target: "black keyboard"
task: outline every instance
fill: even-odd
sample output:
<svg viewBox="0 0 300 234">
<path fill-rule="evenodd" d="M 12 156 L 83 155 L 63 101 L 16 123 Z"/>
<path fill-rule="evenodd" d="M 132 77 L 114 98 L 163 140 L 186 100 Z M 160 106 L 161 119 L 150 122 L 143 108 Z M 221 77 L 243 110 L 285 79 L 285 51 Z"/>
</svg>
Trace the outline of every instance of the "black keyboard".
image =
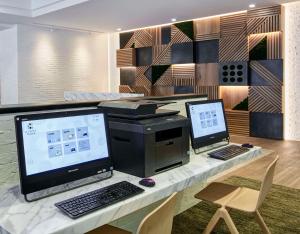
<svg viewBox="0 0 300 234">
<path fill-rule="evenodd" d="M 210 157 L 222 160 L 227 160 L 242 154 L 249 151 L 249 149 L 241 146 L 234 145 L 230 145 L 221 149 L 213 151 L 207 154 L 210 156 Z"/>
<path fill-rule="evenodd" d="M 78 218 L 94 211 L 108 206 L 124 200 L 134 196 L 143 192 L 145 190 L 125 181 L 117 183 L 97 190 L 60 202 L 55 204 L 59 209 L 70 217 L 74 219 Z"/>
</svg>

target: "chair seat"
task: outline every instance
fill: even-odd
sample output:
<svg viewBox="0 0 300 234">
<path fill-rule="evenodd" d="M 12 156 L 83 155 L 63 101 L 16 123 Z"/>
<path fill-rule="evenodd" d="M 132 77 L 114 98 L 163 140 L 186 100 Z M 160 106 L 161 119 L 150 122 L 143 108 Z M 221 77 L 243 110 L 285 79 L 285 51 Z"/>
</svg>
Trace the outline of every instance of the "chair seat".
<svg viewBox="0 0 300 234">
<path fill-rule="evenodd" d="M 235 195 L 237 194 L 240 189 L 239 187 L 222 183 L 216 182 L 214 182 L 210 184 L 205 188 L 195 195 L 195 198 L 202 200 L 208 201 L 219 205 L 224 206 L 227 202 L 229 200 Z"/>
<path fill-rule="evenodd" d="M 243 187 L 241 189 L 236 196 L 233 197 L 225 206 L 230 208 L 246 212 L 252 213 L 256 211 L 259 194 L 259 191 Z"/>
<path fill-rule="evenodd" d="M 132 234 L 132 233 L 122 229 L 109 225 L 106 225 L 102 226 L 87 233 L 85 234 Z"/>
<path fill-rule="evenodd" d="M 239 187 L 217 182 L 215 182 L 210 184 L 205 188 L 201 191 L 195 195 L 195 198 L 202 200 L 208 201 L 216 204 L 230 208 L 239 210 L 252 213 L 255 212 L 258 199 L 259 195 L 259 191 L 243 187 Z"/>
</svg>

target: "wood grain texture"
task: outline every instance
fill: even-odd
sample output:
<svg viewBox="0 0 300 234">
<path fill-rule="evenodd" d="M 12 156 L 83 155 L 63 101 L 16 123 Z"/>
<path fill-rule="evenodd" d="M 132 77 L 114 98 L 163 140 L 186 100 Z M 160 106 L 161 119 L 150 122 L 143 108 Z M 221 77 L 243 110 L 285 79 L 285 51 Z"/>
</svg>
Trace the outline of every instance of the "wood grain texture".
<svg viewBox="0 0 300 234">
<path fill-rule="evenodd" d="M 153 39 L 152 37 L 153 33 L 153 29 L 151 28 L 149 29 L 142 29 L 134 31 L 134 38 L 135 48 L 147 47 L 151 47 L 153 44 Z"/>
<path fill-rule="evenodd" d="M 220 38 L 220 17 L 215 17 L 213 18 L 203 19 L 195 20 L 194 23 L 194 37 L 195 41 L 211 40 Z"/>
<path fill-rule="evenodd" d="M 219 86 L 195 86 L 194 92 L 195 94 L 206 95 L 208 96 L 208 100 L 214 100 L 219 98 Z"/>
<path fill-rule="evenodd" d="M 153 46 L 152 49 L 153 62 L 151 63 L 154 65 L 170 65 L 171 63 L 171 44 L 167 44 L 169 45 L 163 45 Z"/>
<path fill-rule="evenodd" d="M 134 93 L 138 93 L 143 94 L 146 96 L 150 96 L 151 94 L 151 87 L 147 86 L 135 86 L 131 89 L 133 89 Z"/>
<path fill-rule="evenodd" d="M 158 86 L 153 86 L 152 89 L 152 96 L 170 96 L 174 95 L 174 87 Z"/>
<path fill-rule="evenodd" d="M 249 136 L 250 132 L 249 112 L 247 111 L 240 111 L 230 110 L 226 110 L 225 113 L 227 121 L 229 132 L 231 134 L 236 135 Z"/>
<path fill-rule="evenodd" d="M 223 99 L 225 109 L 231 109 L 248 97 L 248 87 L 246 86 L 221 86 L 220 89 L 220 98 Z"/>
<path fill-rule="evenodd" d="M 249 51 L 250 51 L 256 47 L 260 42 L 266 38 L 267 40 L 267 55 L 266 59 L 281 59 L 282 57 L 282 32 L 274 32 L 272 33 L 267 33 L 253 34 L 249 36 Z"/>
<path fill-rule="evenodd" d="M 120 85 L 119 88 L 119 93 L 134 93 L 134 90 L 128 85 Z"/>
<path fill-rule="evenodd" d="M 280 31 L 281 29 L 281 7 L 282 6 L 278 5 L 276 6 L 263 8 L 251 10 L 248 11 L 247 18 L 247 31 L 248 35 L 252 34 L 263 33 L 273 32 Z"/>
<path fill-rule="evenodd" d="M 239 36 L 246 35 L 247 31 L 247 13 L 240 13 L 236 14 L 233 14 L 221 17 L 220 20 L 220 27 L 221 39 L 222 37 L 226 37 Z"/>
<path fill-rule="evenodd" d="M 192 42 L 192 40 L 185 34 L 179 29 L 174 25 L 171 25 L 171 44 L 181 43 L 188 42 Z"/>
<path fill-rule="evenodd" d="M 127 49 L 121 49 L 117 50 L 117 67 L 124 67 L 135 66 L 136 64 L 135 57 L 136 59 L 135 49 L 129 48 Z"/>
<path fill-rule="evenodd" d="M 249 88 L 249 111 L 256 112 L 277 113 L 281 113 L 282 111 L 282 87 L 280 86 L 252 86 L 250 87 Z"/>
<path fill-rule="evenodd" d="M 219 48 L 219 61 L 222 62 L 244 61 L 249 61 L 248 43 L 248 39 L 246 35 L 241 35 L 239 36 L 223 37 L 220 39 Z"/>
<path fill-rule="evenodd" d="M 190 64 L 186 65 L 174 65 L 172 66 L 172 70 L 174 85 L 177 86 L 194 86 L 195 84 L 195 65 L 193 64 Z"/>
<path fill-rule="evenodd" d="M 277 67 L 275 69 L 282 70 L 282 66 L 283 65 L 279 63 L 282 61 L 270 60 L 272 61 L 251 61 L 249 66 L 251 71 L 250 70 L 251 78 L 250 77 L 252 86 L 254 82 L 255 85 L 255 79 L 258 79 L 270 86 L 282 86 L 283 84 L 282 75 L 283 77 L 282 71 L 277 73 L 281 73 L 276 75 L 275 71 L 277 70 L 270 68 L 266 67 L 266 66 L 265 62 L 272 63 L 276 63 L 273 65 Z"/>
<path fill-rule="evenodd" d="M 151 77 L 147 77 L 146 72 L 147 74 L 148 69 L 150 69 L 150 66 L 140 66 L 142 67 L 137 67 L 136 69 L 136 73 L 135 86 L 142 86 L 151 87 L 152 83 L 151 82 Z"/>
<path fill-rule="evenodd" d="M 156 81 L 154 86 L 165 86 L 170 87 L 174 85 L 172 74 L 172 67 L 170 66 L 157 81 Z"/>
<path fill-rule="evenodd" d="M 218 63 L 208 63 L 204 64 L 196 64 L 196 85 L 199 86 L 218 86 L 219 84 L 219 67 Z"/>
</svg>

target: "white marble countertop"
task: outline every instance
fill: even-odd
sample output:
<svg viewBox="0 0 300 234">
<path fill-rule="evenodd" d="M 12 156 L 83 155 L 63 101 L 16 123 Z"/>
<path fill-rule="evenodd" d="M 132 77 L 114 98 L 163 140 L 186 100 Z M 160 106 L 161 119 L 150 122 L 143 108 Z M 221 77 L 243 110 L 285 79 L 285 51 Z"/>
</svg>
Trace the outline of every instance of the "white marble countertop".
<svg viewBox="0 0 300 234">
<path fill-rule="evenodd" d="M 139 186 L 138 182 L 140 178 L 116 171 L 112 178 L 99 182 L 88 185 L 46 198 L 35 202 L 27 203 L 20 193 L 18 185 L 0 188 L 0 234 L 8 233 L 15 234 L 45 234 L 49 233 L 80 234 L 94 229 L 149 205 L 166 197 L 177 191 L 181 191 L 199 181 L 205 181 L 209 178 L 215 175 L 233 167 L 247 162 L 262 155 L 262 149 L 257 146 L 248 152 L 227 161 L 218 160 L 207 157 L 205 153 L 197 155 L 191 152 L 191 158 L 190 163 L 152 177 L 156 182 L 156 186 L 152 188 L 144 188 L 145 192 L 141 194 L 103 209 L 94 212 L 79 219 L 73 220 L 59 211 L 54 205 L 57 202 L 118 182 L 125 180 Z"/>
</svg>

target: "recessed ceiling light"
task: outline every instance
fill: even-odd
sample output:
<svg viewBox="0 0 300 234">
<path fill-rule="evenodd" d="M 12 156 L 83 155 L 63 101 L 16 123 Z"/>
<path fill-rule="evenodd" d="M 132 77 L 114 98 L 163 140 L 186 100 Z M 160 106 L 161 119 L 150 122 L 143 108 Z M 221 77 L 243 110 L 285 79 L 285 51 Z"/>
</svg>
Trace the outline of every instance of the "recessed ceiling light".
<svg viewBox="0 0 300 234">
<path fill-rule="evenodd" d="M 256 5 L 255 4 L 251 4 L 250 3 L 249 8 L 255 8 Z"/>
<path fill-rule="evenodd" d="M 171 20 L 172 22 L 176 22 L 178 20 L 176 18 L 172 18 Z"/>
<path fill-rule="evenodd" d="M 121 31 L 122 29 L 121 28 L 117 28 L 116 31 Z"/>
</svg>

